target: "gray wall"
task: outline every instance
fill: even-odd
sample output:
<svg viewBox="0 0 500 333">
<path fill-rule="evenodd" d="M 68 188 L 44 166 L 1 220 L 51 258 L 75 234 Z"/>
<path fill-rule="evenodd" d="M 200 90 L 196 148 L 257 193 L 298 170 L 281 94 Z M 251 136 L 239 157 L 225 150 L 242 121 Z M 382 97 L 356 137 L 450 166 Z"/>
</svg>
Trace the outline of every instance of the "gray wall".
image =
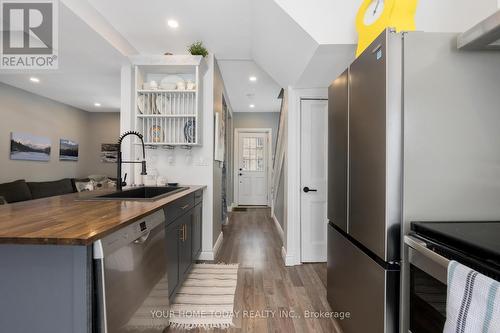
<svg viewBox="0 0 500 333">
<path fill-rule="evenodd" d="M 233 125 L 234 129 L 239 128 L 272 128 L 272 153 L 274 157 L 274 153 L 278 130 L 280 113 L 278 112 L 235 112 L 233 115 Z"/>
<path fill-rule="evenodd" d="M 37 181 L 52 180 L 69 177 L 82 177 L 92 174 L 102 174 L 113 175 L 114 164 L 107 165 L 100 162 L 100 143 L 115 142 L 119 134 L 119 113 L 105 114 L 91 113 L 39 96 L 11 86 L 0 83 L 0 114 L 2 118 L 0 125 L 0 182 L 6 182 L 18 179 L 25 179 L 31 181 Z M 43 162 L 10 160 L 10 138 L 11 132 L 19 132 L 48 137 L 51 139 L 52 144 L 50 162 Z M 79 162 L 59 161 L 59 142 L 60 138 L 73 140 L 79 142 Z"/>
<path fill-rule="evenodd" d="M 221 226 L 223 221 L 221 217 L 222 207 L 222 163 L 218 161 L 214 161 L 213 174 L 213 245 L 216 242 L 222 229 Z M 222 112 L 222 98 L 224 91 L 224 85 L 219 67 L 216 60 L 214 63 L 214 115 Z M 213 118 L 207 121 L 214 121 Z M 226 97 L 226 101 L 228 104 L 228 100 Z"/>
<path fill-rule="evenodd" d="M 89 152 L 88 158 L 85 159 L 85 172 L 87 175 L 96 174 L 102 174 L 116 177 L 116 164 L 112 163 L 102 163 L 100 155 L 102 143 L 113 143 L 117 142 L 120 132 L 120 113 L 100 112 L 102 113 L 88 113 L 87 133 L 88 137 L 87 143 Z"/>
<path fill-rule="evenodd" d="M 411 221 L 498 221 L 500 217 L 500 93 L 500 55 L 494 52 L 457 51 L 455 34 L 428 34 L 420 32 L 412 32 L 405 35 L 404 136 L 404 233 L 408 232 Z M 402 331 L 407 331 L 408 308 L 409 280 L 408 253 L 404 252 L 402 269 L 403 275 L 401 310 L 403 314 Z"/>
</svg>

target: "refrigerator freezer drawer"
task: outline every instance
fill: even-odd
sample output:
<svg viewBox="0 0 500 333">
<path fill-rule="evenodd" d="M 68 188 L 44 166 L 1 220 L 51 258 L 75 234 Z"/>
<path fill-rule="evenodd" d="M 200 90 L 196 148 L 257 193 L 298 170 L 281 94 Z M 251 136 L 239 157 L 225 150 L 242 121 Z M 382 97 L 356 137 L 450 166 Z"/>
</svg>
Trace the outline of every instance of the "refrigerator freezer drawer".
<svg viewBox="0 0 500 333">
<path fill-rule="evenodd" d="M 394 333 L 398 332 L 399 271 L 386 270 L 361 250 L 329 223 L 328 232 L 328 275 L 327 296 L 333 312 L 350 312 L 350 318 L 339 321 L 344 333 L 357 333 L 361 332 L 382 333 Z"/>
</svg>

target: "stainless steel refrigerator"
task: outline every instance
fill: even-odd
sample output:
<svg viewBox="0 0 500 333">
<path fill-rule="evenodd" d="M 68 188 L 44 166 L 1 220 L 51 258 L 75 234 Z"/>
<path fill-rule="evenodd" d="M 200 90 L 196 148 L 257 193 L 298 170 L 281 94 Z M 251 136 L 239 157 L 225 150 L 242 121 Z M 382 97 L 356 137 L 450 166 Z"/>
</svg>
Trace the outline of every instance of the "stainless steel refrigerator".
<svg viewBox="0 0 500 333">
<path fill-rule="evenodd" d="M 406 256 L 401 249 L 401 235 L 413 219 L 478 219 L 495 216 L 500 217 L 500 208 L 488 195 L 500 194 L 500 135 L 497 127 L 490 122 L 500 122 L 500 98 L 498 93 L 500 84 L 500 55 L 489 52 L 465 52 L 456 50 L 456 35 L 422 32 L 396 33 L 387 29 L 329 87 L 328 219 L 328 299 L 333 311 L 350 312 L 350 318 L 339 321 L 345 333 L 378 332 L 407 332 L 404 316 L 400 317 L 400 308 L 405 309 L 407 281 L 400 282 L 400 271 L 405 274 Z"/>
</svg>

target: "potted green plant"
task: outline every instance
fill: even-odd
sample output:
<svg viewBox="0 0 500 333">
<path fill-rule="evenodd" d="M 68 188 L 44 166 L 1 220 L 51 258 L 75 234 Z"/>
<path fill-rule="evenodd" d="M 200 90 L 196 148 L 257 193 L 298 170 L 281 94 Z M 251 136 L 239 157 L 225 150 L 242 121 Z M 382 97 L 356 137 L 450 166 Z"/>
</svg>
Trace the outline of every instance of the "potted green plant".
<svg viewBox="0 0 500 333">
<path fill-rule="evenodd" d="M 188 47 L 188 52 L 192 55 L 200 55 L 204 57 L 206 57 L 208 54 L 208 50 L 204 47 L 203 42 L 199 41 L 198 41 L 196 42 L 195 42 Z"/>
</svg>

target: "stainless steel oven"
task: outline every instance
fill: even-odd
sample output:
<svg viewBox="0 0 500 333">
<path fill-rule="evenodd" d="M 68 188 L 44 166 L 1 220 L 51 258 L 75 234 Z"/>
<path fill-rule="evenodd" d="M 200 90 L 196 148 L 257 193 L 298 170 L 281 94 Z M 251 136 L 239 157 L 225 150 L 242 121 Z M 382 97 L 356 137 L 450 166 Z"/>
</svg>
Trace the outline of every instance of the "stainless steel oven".
<svg viewBox="0 0 500 333">
<path fill-rule="evenodd" d="M 500 280 L 500 243 L 498 239 L 500 232 L 500 222 L 496 221 L 488 222 L 481 222 L 412 222 L 411 227 L 411 233 L 403 238 L 408 249 L 410 268 L 410 316 L 409 320 L 411 333 L 433 333 L 442 332 L 446 321 L 447 281 L 449 260 L 454 260 L 496 280 Z"/>
<path fill-rule="evenodd" d="M 428 244 L 422 240 L 412 236 L 405 236 L 405 243 L 408 247 L 410 267 L 410 331 L 413 333 L 427 333 L 442 332 L 445 324 L 446 318 L 447 278 L 447 268 L 450 260 L 428 248 Z"/>
</svg>

